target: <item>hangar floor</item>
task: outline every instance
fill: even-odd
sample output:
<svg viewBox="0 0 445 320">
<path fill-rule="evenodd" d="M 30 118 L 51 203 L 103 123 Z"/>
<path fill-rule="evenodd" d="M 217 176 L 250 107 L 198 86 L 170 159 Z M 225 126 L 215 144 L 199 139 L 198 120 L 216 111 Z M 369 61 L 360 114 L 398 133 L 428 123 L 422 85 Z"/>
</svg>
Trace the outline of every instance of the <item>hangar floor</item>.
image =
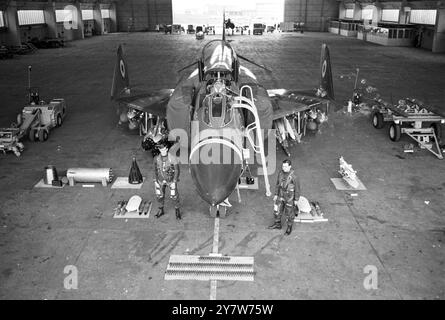
<svg viewBox="0 0 445 320">
<path fill-rule="evenodd" d="M 164 281 L 164 274 L 170 254 L 206 254 L 211 252 L 214 220 L 207 215 L 207 207 L 193 189 L 188 169 L 183 166 L 180 185 L 184 217 L 180 222 L 175 220 L 172 202 L 166 202 L 167 214 L 160 219 L 132 220 L 112 219 L 112 210 L 118 201 L 136 193 L 129 190 L 117 190 L 99 186 L 94 188 L 68 187 L 58 190 L 33 189 L 47 164 L 54 164 L 59 171 L 72 167 L 111 167 L 118 176 L 128 175 L 132 153 L 136 152 L 141 172 L 150 179 L 153 173 L 151 156 L 140 148 L 140 137 L 117 125 L 117 117 L 109 95 L 117 45 L 125 42 L 132 84 L 150 89 L 173 88 L 179 76 L 175 71 L 194 60 L 202 43 L 190 35 L 168 35 L 150 33 L 112 34 L 70 43 L 68 48 L 40 50 L 36 53 L 0 62 L 0 126 L 9 126 L 26 100 L 27 66 L 33 65 L 32 85 L 40 87 L 43 98 L 64 97 L 68 105 L 68 115 L 62 127 L 54 130 L 46 143 L 25 142 L 25 151 L 19 159 L 12 154 L 0 155 L 0 299 L 209 299 L 209 282 L 191 281 Z M 445 163 L 423 149 L 411 154 L 403 153 L 403 144 L 411 141 L 406 137 L 395 143 L 390 141 L 386 130 L 374 130 L 368 117 L 360 113 L 349 116 L 337 107 L 318 135 L 309 135 L 292 148 L 294 167 L 302 181 L 303 194 L 310 199 L 319 201 L 329 222 L 314 224 L 296 224 L 290 237 L 265 228 L 272 222 L 272 201 L 264 196 L 264 185 L 261 181 L 260 191 L 241 191 L 242 203 L 238 203 L 235 194 L 230 197 L 233 206 L 230 216 L 221 220 L 219 252 L 233 256 L 254 256 L 256 273 L 255 282 L 218 281 L 217 299 L 445 299 L 445 196 Z M 267 88 L 309 88 L 317 86 L 321 42 L 326 42 L 330 48 L 337 101 L 344 106 L 352 91 L 354 81 L 339 77 L 359 68 L 362 76 L 378 87 L 385 98 L 417 97 L 435 106 L 437 111 L 445 114 L 445 56 L 413 48 L 384 47 L 325 33 L 290 34 L 234 37 L 232 44 L 239 53 L 273 69 L 272 76 L 257 67 L 250 68 Z M 352 197 L 346 192 L 336 190 L 329 178 L 337 177 L 338 159 L 342 155 L 354 168 L 367 189 Z M 63 286 L 65 265 L 75 265 L 79 272 L 78 290 L 65 290 Z M 363 285 L 366 265 L 375 265 L 378 271 L 378 290 L 366 290 Z M 137 194 L 154 200 L 152 185 L 147 182 Z M 285 155 L 278 149 L 278 164 Z M 273 186 L 276 172 L 270 178 Z"/>
</svg>

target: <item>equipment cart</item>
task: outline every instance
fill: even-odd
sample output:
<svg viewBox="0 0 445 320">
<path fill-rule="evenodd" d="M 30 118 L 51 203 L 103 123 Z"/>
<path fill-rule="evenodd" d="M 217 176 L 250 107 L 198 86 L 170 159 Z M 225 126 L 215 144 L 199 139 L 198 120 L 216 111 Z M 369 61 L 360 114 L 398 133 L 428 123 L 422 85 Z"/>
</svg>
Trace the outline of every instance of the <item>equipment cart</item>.
<svg viewBox="0 0 445 320">
<path fill-rule="evenodd" d="M 23 143 L 19 142 L 20 136 L 19 138 L 19 133 L 20 129 L 18 128 L 0 128 L 0 151 L 6 154 L 7 151 L 12 151 L 18 157 L 20 156 L 22 151 L 24 150 L 24 146 Z"/>
<path fill-rule="evenodd" d="M 419 101 L 415 99 L 407 98 L 399 101 L 398 105 L 394 106 L 389 104 L 379 104 L 373 106 L 372 119 L 372 123 L 375 128 L 379 129 L 383 128 L 385 122 L 391 122 L 389 129 L 389 138 L 393 141 L 399 141 L 402 133 L 406 134 L 417 142 L 421 148 L 426 149 L 440 159 L 443 159 L 442 151 L 440 146 L 441 132 L 441 125 L 445 123 L 445 117 L 439 115 L 429 110 Z"/>
</svg>

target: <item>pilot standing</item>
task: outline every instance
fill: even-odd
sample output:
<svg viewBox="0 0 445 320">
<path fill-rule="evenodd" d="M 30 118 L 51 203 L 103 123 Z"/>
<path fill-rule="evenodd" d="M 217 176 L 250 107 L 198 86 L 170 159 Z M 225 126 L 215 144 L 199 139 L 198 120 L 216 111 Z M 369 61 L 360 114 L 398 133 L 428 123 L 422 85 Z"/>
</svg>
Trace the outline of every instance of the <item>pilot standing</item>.
<svg viewBox="0 0 445 320">
<path fill-rule="evenodd" d="M 154 181 L 155 187 L 155 191 L 159 204 L 159 209 L 155 216 L 158 218 L 164 215 L 164 204 L 166 187 L 168 186 L 170 190 L 170 197 L 175 203 L 175 209 L 176 219 L 181 219 L 179 195 L 177 187 L 178 185 L 180 170 L 176 156 L 168 152 L 168 142 L 166 139 L 162 139 L 158 144 L 160 154 L 154 157 L 155 175 Z"/>
<path fill-rule="evenodd" d="M 291 166 L 291 162 L 289 159 L 285 159 L 282 165 L 282 169 L 278 175 L 275 194 L 273 199 L 274 201 L 274 224 L 268 227 L 270 229 L 281 229 L 281 219 L 284 211 L 284 213 L 287 219 L 287 229 L 284 235 L 288 235 L 291 233 L 296 211 L 297 203 L 300 198 L 300 183 Z"/>
</svg>

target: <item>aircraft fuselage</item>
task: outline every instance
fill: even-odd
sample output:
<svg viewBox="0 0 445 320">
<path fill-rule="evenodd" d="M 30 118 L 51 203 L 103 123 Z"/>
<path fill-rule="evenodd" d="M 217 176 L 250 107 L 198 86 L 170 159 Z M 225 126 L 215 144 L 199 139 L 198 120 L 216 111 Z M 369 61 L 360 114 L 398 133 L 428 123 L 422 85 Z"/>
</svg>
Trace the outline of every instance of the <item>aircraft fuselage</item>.
<svg viewBox="0 0 445 320">
<path fill-rule="evenodd" d="M 233 192 L 238 182 L 242 167 L 242 152 L 244 119 L 239 109 L 231 107 L 234 102 L 232 92 L 237 92 L 238 88 L 231 82 L 221 78 L 220 74 L 208 81 L 203 81 L 195 97 L 195 106 L 192 116 L 192 127 L 190 161 L 190 171 L 197 189 L 202 198 L 212 206 L 219 204 Z"/>
</svg>

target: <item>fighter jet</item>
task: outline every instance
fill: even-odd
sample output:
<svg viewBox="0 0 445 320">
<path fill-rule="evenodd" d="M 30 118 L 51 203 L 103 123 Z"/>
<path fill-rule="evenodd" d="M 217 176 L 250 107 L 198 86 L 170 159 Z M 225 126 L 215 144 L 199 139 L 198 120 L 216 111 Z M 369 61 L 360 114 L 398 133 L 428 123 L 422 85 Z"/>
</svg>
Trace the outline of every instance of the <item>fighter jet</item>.
<svg viewBox="0 0 445 320">
<path fill-rule="evenodd" d="M 319 88 L 310 92 L 284 89 L 266 90 L 251 71 L 239 62 L 243 60 L 269 71 L 267 68 L 236 53 L 233 46 L 226 40 L 224 30 L 222 40 L 213 40 L 204 45 L 198 60 L 185 68 L 196 66 L 193 72 L 178 83 L 174 89 L 163 90 L 155 92 L 138 92 L 130 87 L 127 63 L 124 58 L 122 47 L 118 46 L 111 96 L 123 109 L 120 116 L 121 121 L 129 121 L 131 127 L 136 128 L 138 123 L 142 134 L 147 134 L 150 120 L 159 127 L 159 119 L 166 119 L 166 126 L 170 134 L 182 132 L 187 134 L 181 136 L 179 143 L 187 145 L 190 172 L 198 193 L 210 206 L 210 215 L 215 216 L 220 214 L 220 206 L 236 188 L 242 169 L 246 162 L 246 146 L 248 142 L 260 157 L 263 171 L 266 195 L 271 195 L 263 140 L 269 137 L 262 132 L 272 129 L 274 121 L 291 116 L 299 112 L 317 108 L 334 98 L 328 47 L 324 43 L 322 50 Z"/>
</svg>

